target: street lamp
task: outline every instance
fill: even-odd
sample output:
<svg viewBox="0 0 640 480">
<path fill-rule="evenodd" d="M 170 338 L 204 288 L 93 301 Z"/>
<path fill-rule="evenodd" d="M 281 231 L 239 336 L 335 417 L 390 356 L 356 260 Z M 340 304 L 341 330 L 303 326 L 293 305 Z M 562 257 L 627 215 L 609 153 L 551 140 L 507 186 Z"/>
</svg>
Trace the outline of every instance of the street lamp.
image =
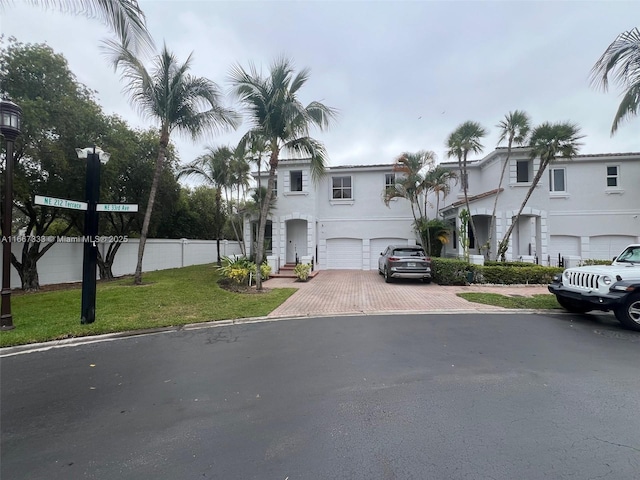
<svg viewBox="0 0 640 480">
<path fill-rule="evenodd" d="M 21 132 L 21 124 L 22 110 L 17 104 L 5 99 L 0 99 L 0 131 L 5 138 L 6 146 L 4 206 L 4 213 L 2 222 L 3 244 L 3 257 L 1 303 L 0 324 L 0 330 L 9 330 L 14 328 L 11 310 L 11 242 L 13 198 L 13 154 L 14 142 Z"/>
<path fill-rule="evenodd" d="M 87 159 L 86 186 L 85 192 L 87 207 L 85 215 L 84 238 L 81 319 L 83 325 L 95 322 L 97 250 L 96 238 L 98 234 L 98 223 L 97 204 L 99 200 L 100 176 L 100 163 L 104 164 L 108 162 L 110 155 L 95 146 L 83 149 L 75 148 L 78 158 Z"/>
</svg>

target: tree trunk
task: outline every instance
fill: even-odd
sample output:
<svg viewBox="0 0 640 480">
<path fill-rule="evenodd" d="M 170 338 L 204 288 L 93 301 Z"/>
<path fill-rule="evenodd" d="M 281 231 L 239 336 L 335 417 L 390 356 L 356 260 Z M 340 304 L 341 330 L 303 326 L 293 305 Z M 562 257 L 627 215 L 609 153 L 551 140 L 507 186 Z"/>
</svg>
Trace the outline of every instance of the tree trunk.
<svg viewBox="0 0 640 480">
<path fill-rule="evenodd" d="M 462 165 L 459 165 L 463 179 L 463 190 L 466 210 L 469 212 L 469 221 L 476 245 L 479 242 L 475 225 L 470 209 L 468 197 L 468 186 L 467 163 L 467 154 L 465 151 L 464 155 Z M 481 253 L 481 248 L 477 247 L 479 252 Z"/>
<path fill-rule="evenodd" d="M 18 262 L 16 257 L 12 253 L 12 263 L 18 272 L 21 282 L 21 289 L 28 292 L 38 291 L 40 289 L 39 280 L 39 275 L 37 269 L 37 261 L 39 257 L 39 244 L 33 244 L 30 248 L 28 242 L 23 248 L 21 258 L 22 262 Z"/>
<path fill-rule="evenodd" d="M 116 242 L 110 244 L 107 251 L 106 258 L 103 258 L 99 249 L 98 252 L 98 259 L 97 259 L 99 271 L 99 275 L 100 279 L 105 280 L 111 280 L 115 278 L 113 274 L 112 269 L 116 254 L 122 244 L 121 242 Z"/>
<path fill-rule="evenodd" d="M 271 154 L 269 174 L 267 188 L 263 202 L 260 209 L 260 214 L 258 230 L 258 236 L 256 248 L 256 286 L 257 290 L 262 290 L 262 280 L 260 267 L 264 253 L 264 244 L 266 225 L 269 208 L 272 199 L 275 182 L 276 170 L 278 163 L 278 158 L 279 152 L 274 141 L 274 149 Z"/>
<path fill-rule="evenodd" d="M 160 145 L 153 179 L 141 232 L 140 237 L 137 262 L 134 278 L 134 284 L 139 286 L 142 282 L 142 265 L 145 246 L 150 223 L 150 219 L 161 175 L 164 165 L 166 150 L 169 140 L 169 136 L 168 127 L 164 125 L 161 128 Z"/>
<path fill-rule="evenodd" d="M 518 222 L 522 212 L 525 206 L 540 180 L 550 160 L 541 159 L 540 166 L 523 202 L 515 218 L 509 227 L 503 239 L 500 244 L 497 254 L 500 256 L 503 262 L 506 258 L 505 254 L 509 244 L 509 240 L 515 226 Z"/>
<path fill-rule="evenodd" d="M 499 181 L 498 187 L 496 192 L 489 231 L 488 246 L 487 252 L 490 258 L 491 247 L 491 243 L 496 221 L 496 214 L 498 199 L 503 181 L 507 165 L 509 161 L 512 148 L 513 135 L 510 135 L 508 142 L 507 156 L 502 166 L 501 175 Z M 498 252 L 496 252 L 496 261 L 498 257 Z"/>
</svg>

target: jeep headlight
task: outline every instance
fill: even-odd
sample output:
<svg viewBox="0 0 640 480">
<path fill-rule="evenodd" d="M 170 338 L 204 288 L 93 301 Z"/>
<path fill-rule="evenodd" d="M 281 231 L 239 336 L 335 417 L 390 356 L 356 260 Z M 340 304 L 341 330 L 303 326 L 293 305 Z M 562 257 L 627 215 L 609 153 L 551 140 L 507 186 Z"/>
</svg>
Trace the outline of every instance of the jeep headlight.
<svg viewBox="0 0 640 480">
<path fill-rule="evenodd" d="M 602 277 L 601 280 L 602 283 L 607 286 L 611 285 L 612 281 L 612 279 L 610 276 L 606 275 Z"/>
<path fill-rule="evenodd" d="M 568 280 L 569 278 L 569 271 L 567 270 L 565 270 L 562 275 L 563 275 L 564 278 Z"/>
</svg>

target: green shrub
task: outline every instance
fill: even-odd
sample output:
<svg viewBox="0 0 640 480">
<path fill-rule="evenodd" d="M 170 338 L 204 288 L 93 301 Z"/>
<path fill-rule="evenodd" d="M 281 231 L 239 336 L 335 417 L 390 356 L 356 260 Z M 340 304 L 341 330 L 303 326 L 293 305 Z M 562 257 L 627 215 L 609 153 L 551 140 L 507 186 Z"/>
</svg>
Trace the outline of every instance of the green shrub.
<svg viewBox="0 0 640 480">
<path fill-rule="evenodd" d="M 483 266 L 470 264 L 461 259 L 441 258 L 432 258 L 432 273 L 434 282 L 440 285 L 464 285 L 470 283 L 483 283 L 511 285 L 516 284 L 547 284 L 551 282 L 554 275 L 564 270 L 558 267 L 548 267 L 522 262 L 488 262 Z"/>
<path fill-rule="evenodd" d="M 296 265 L 294 269 L 294 273 L 300 281 L 307 281 L 310 274 L 311 269 L 311 265 L 309 264 L 304 264 L 300 263 Z"/>
<path fill-rule="evenodd" d="M 240 285 L 246 285 L 249 283 L 249 279 L 251 276 L 251 283 L 255 285 L 256 264 L 245 257 L 239 257 L 235 258 L 227 257 L 222 257 L 222 265 L 219 270 L 222 278 L 227 279 L 231 284 Z M 271 268 L 265 261 L 261 266 L 261 276 L 263 280 L 267 280 L 271 272 Z"/>
<path fill-rule="evenodd" d="M 579 264 L 584 266 L 599 265 L 611 265 L 612 261 L 610 260 L 602 260 L 590 259 L 586 259 Z"/>
<path fill-rule="evenodd" d="M 467 284 L 468 273 L 473 274 L 475 266 L 459 259 L 431 257 L 432 273 L 433 281 L 440 285 L 463 285 Z"/>
<path fill-rule="evenodd" d="M 507 285 L 518 284 L 546 284 L 551 283 L 554 275 L 563 271 L 563 269 L 558 267 L 549 267 L 530 264 L 524 264 L 527 266 L 516 266 L 512 265 L 504 266 L 476 266 L 477 274 L 476 280 L 480 283 L 503 284 Z"/>
</svg>

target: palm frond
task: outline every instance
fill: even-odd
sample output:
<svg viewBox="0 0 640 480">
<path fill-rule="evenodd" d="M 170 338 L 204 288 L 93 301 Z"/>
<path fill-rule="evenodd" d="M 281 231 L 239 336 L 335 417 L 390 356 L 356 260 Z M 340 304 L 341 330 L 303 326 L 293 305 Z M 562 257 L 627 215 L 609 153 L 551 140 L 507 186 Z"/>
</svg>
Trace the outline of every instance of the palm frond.
<svg viewBox="0 0 640 480">
<path fill-rule="evenodd" d="M 27 0 L 28 4 L 57 9 L 63 13 L 78 14 L 88 18 L 97 19 L 107 25 L 116 35 L 120 41 L 129 40 L 130 48 L 137 53 L 150 54 L 154 48 L 154 43 L 146 27 L 144 13 L 136 0 Z"/>
</svg>

